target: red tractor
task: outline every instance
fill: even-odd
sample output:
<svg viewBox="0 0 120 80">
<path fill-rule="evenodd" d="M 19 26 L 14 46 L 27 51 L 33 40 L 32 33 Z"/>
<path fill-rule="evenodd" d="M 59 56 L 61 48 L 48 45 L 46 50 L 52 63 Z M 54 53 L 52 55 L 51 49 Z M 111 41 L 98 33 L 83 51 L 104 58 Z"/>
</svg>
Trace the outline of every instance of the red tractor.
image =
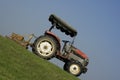
<svg viewBox="0 0 120 80">
<path fill-rule="evenodd" d="M 45 31 L 44 35 L 41 36 L 37 38 L 34 42 L 32 46 L 32 51 L 39 56 L 44 59 L 47 59 L 48 60 L 54 57 L 58 58 L 58 59 L 63 61 L 64 63 L 65 61 L 64 67 L 63 67 L 65 71 L 66 71 L 72 74 L 73 75 L 78 76 L 82 73 L 86 73 L 87 71 L 86 65 L 87 66 L 89 62 L 89 60 L 86 54 L 85 54 L 81 51 L 75 47 L 73 45 L 76 34 L 77 36 L 77 31 L 70 26 L 58 17 L 56 15 L 52 14 L 51 14 L 49 18 L 49 22 L 50 21 L 52 25 L 49 29 L 50 30 Z M 60 38 L 53 33 L 52 30 L 54 28 L 61 30 L 59 31 L 66 33 L 64 34 L 68 35 L 73 38 L 73 41 L 63 40 L 62 41 L 64 44 L 62 47 Z"/>
</svg>

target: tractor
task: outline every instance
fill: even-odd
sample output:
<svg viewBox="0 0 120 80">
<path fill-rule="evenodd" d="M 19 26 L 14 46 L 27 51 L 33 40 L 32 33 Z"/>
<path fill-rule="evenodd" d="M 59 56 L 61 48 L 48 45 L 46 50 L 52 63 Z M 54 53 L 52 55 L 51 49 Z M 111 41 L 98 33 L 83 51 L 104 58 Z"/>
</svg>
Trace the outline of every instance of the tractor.
<svg viewBox="0 0 120 80">
<path fill-rule="evenodd" d="M 89 59 L 86 54 L 85 54 L 80 50 L 73 45 L 74 43 L 75 38 L 77 35 L 77 31 L 71 27 L 71 26 L 66 23 L 61 19 L 54 14 L 51 14 L 49 18 L 49 20 L 51 23 L 52 24 L 50 28 L 44 32 L 44 34 L 38 37 L 37 37 L 33 34 L 28 35 L 28 40 L 26 40 L 24 39 L 26 38 L 21 35 L 14 33 L 13 32 L 11 36 L 5 36 L 8 38 L 14 41 L 22 46 L 27 49 L 28 49 L 28 45 L 29 46 L 32 48 L 32 52 L 39 56 L 40 57 L 44 59 L 48 60 L 54 57 L 55 57 L 60 60 L 64 62 L 65 63 L 63 67 L 64 70 L 75 76 L 78 76 L 82 74 L 82 73 L 86 73 L 87 71 L 87 66 L 89 62 Z M 57 29 L 66 34 L 66 35 L 71 37 L 72 39 L 72 41 L 66 40 L 61 40 L 58 36 L 53 33 L 52 29 Z M 35 38 L 34 42 L 32 43 L 30 43 L 30 42 L 33 37 Z M 63 42 L 63 46 L 62 44 Z"/>
<path fill-rule="evenodd" d="M 31 45 L 33 53 L 34 53 L 40 57 L 44 59 L 47 59 L 48 60 L 54 57 L 55 57 L 60 60 L 64 62 L 65 63 L 63 67 L 64 70 L 75 76 L 79 76 L 83 73 L 86 73 L 87 71 L 87 66 L 89 62 L 89 59 L 86 54 L 85 54 L 80 50 L 73 45 L 74 44 L 74 40 L 77 35 L 77 31 L 74 29 L 69 25 L 61 19 L 54 14 L 51 14 L 48 19 L 51 23 L 52 24 L 49 29 L 44 32 L 44 34 L 36 38 L 32 45 Z M 62 40 L 56 35 L 52 32 L 52 29 L 57 29 L 61 31 L 61 32 L 66 34 L 66 35 L 71 37 L 72 38 L 74 39 L 72 41 L 66 40 Z M 62 47 L 61 43 L 65 44 Z"/>
</svg>

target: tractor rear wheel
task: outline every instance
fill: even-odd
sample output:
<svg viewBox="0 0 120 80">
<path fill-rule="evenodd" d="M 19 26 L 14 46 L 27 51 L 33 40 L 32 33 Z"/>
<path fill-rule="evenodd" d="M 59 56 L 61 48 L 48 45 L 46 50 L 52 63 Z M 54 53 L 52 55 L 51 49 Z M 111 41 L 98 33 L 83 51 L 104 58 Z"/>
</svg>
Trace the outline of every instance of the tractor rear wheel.
<svg viewBox="0 0 120 80">
<path fill-rule="evenodd" d="M 80 76 L 82 72 L 82 65 L 78 62 L 68 62 L 66 66 L 68 72 L 73 75 L 76 76 Z"/>
<path fill-rule="evenodd" d="M 41 57 L 41 58 L 48 59 L 52 58 L 55 54 L 57 50 L 57 45 L 56 41 L 52 36 L 44 35 L 45 36 L 40 36 L 40 37 L 36 39 L 33 45 L 33 49 L 32 49 L 34 53 Z"/>
</svg>

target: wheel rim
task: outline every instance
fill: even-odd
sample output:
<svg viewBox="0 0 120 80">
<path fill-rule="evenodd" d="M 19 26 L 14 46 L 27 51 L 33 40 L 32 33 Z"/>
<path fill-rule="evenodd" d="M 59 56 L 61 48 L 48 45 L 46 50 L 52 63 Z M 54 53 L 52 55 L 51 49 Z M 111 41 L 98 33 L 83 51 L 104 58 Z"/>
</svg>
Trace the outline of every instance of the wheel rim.
<svg viewBox="0 0 120 80">
<path fill-rule="evenodd" d="M 78 75 L 80 72 L 80 67 L 78 65 L 74 64 L 71 65 L 69 71 L 70 69 L 70 73 L 72 73 L 74 75 Z"/>
<path fill-rule="evenodd" d="M 38 43 L 37 47 L 37 51 L 38 51 L 40 55 L 45 56 L 51 56 L 49 55 L 53 54 L 54 48 L 51 42 L 47 41 L 42 41 Z"/>
</svg>

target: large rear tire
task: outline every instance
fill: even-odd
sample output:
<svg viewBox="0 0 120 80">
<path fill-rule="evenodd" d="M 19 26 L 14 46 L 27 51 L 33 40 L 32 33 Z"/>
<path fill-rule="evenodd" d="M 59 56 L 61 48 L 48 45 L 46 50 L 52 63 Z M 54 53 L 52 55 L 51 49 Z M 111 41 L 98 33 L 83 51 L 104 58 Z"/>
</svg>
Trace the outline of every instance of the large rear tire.
<svg viewBox="0 0 120 80">
<path fill-rule="evenodd" d="M 71 74 L 75 76 L 80 76 L 82 72 L 82 65 L 78 62 L 68 62 L 66 66 L 67 71 Z"/>
<path fill-rule="evenodd" d="M 34 41 L 36 42 L 34 42 L 32 51 L 36 54 L 42 58 L 47 59 L 48 59 L 52 58 L 55 54 L 57 50 L 57 45 L 56 41 L 52 36 L 44 35 L 45 36 L 41 36 Z"/>
</svg>

